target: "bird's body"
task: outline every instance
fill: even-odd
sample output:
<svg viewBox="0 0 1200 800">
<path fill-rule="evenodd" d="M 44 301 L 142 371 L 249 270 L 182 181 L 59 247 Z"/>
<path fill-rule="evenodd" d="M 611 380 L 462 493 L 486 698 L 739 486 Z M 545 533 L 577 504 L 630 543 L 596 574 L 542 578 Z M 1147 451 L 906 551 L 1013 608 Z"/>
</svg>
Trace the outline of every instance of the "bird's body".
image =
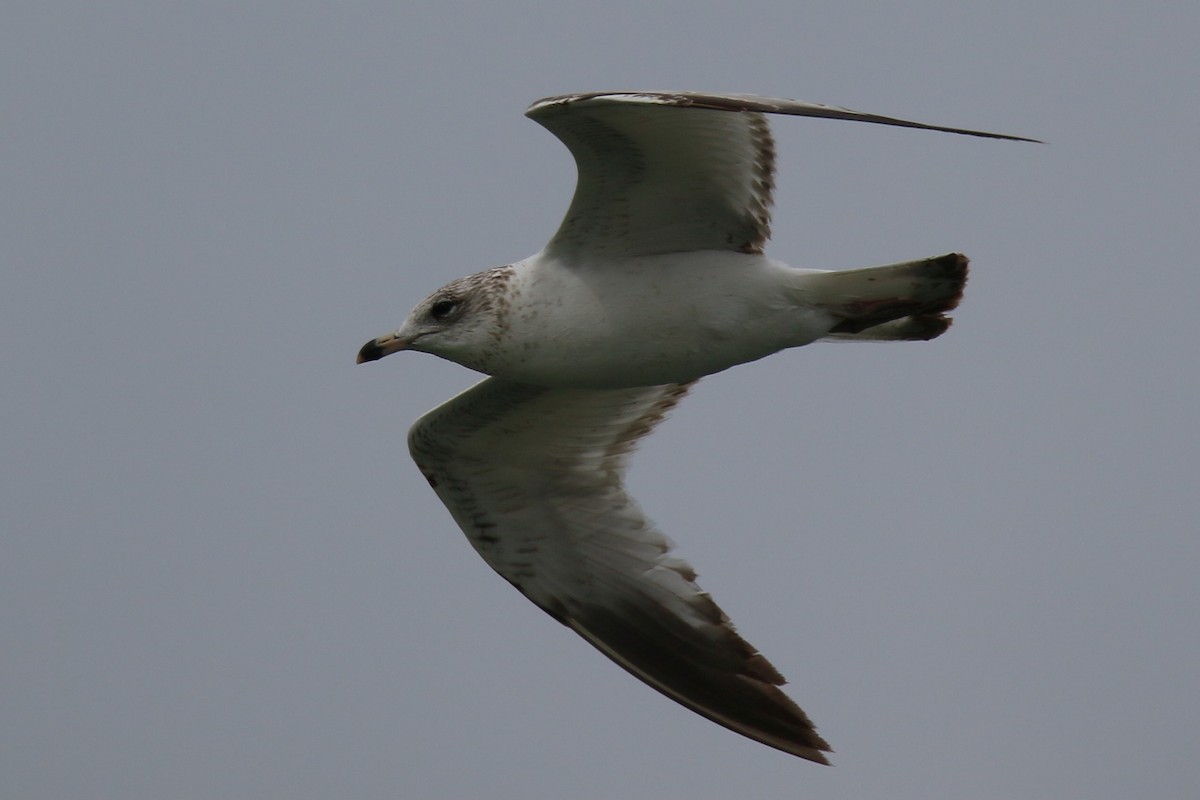
<svg viewBox="0 0 1200 800">
<path fill-rule="evenodd" d="M 612 388 L 686 382 L 783 349 L 807 343 L 827 333 L 834 321 L 831 314 L 806 301 L 801 278 L 810 271 L 793 270 L 760 254 L 703 252 L 632 257 L 577 269 L 564 265 L 552 255 L 540 254 L 495 272 L 495 279 L 506 282 L 507 303 L 495 309 L 497 329 L 505 334 L 495 347 L 483 351 L 484 361 L 466 364 L 487 374 L 542 386 Z M 572 298 L 569 304 L 545 300 L 549 298 Z"/>
<path fill-rule="evenodd" d="M 778 688 L 785 681 L 764 657 L 737 635 L 727 617 L 697 584 L 691 566 L 669 554 L 670 544 L 625 492 L 622 481 L 629 453 L 700 377 L 827 337 L 884 340 L 930 340 L 945 331 L 966 279 L 967 260 L 958 254 L 859 270 L 831 271 L 794 269 L 762 254 L 768 237 L 774 172 L 774 147 L 764 113 L 846 119 L 996 138 L 1020 138 L 916 123 L 832 107 L 747 96 L 644 92 L 571 95 L 538 101 L 526 112 L 569 146 L 579 167 L 579 184 L 565 220 L 544 250 L 528 259 L 454 280 L 421 302 L 398 331 L 368 342 L 359 353 L 360 363 L 406 349 L 427 351 L 492 376 L 418 420 L 409 433 L 409 450 L 425 476 L 484 560 L 526 596 L 643 681 L 721 725 L 787 752 L 824 764 L 828 747 L 801 709 Z"/>
<path fill-rule="evenodd" d="M 473 287 L 492 286 L 486 308 L 474 308 L 475 316 L 488 319 L 486 336 L 439 344 L 436 354 L 488 375 L 548 387 L 622 388 L 686 382 L 832 335 L 866 331 L 896 319 L 917 318 L 943 332 L 949 321 L 940 314 L 956 305 L 966 276 L 966 259 L 957 255 L 862 270 L 830 271 L 792 268 L 761 254 L 702 251 L 603 260 L 580 267 L 543 252 L 522 261 L 459 279 L 440 290 L 469 304 Z M 876 337 L 869 333 L 861 338 L 933 338 L 926 327 L 904 336 L 880 331 Z M 409 343 L 408 349 L 425 350 L 419 339 Z"/>
</svg>

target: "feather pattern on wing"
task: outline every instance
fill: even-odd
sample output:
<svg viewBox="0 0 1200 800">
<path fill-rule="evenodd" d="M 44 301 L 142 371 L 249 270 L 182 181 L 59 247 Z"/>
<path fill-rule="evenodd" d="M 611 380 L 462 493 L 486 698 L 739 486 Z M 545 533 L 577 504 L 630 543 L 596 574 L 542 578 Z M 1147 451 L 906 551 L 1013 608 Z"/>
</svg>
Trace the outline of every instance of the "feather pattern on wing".
<svg viewBox="0 0 1200 800">
<path fill-rule="evenodd" d="M 543 388 L 489 378 L 420 418 L 408 434 L 413 459 L 480 554 L 499 573 L 534 602 L 636 676 L 673 699 L 724 726 L 776 748 L 823 764 L 828 748 L 802 710 L 777 687 L 785 682 L 776 669 L 736 632 L 724 613 L 697 585 L 692 567 L 669 553 L 671 544 L 624 491 L 623 478 L 629 454 L 688 390 L 687 384 L 601 391 Z"/>
<path fill-rule="evenodd" d="M 548 129 L 568 147 L 577 163 L 578 181 L 570 209 L 545 251 L 566 262 L 610 256 L 634 256 L 709 250 L 761 253 L 769 236 L 776 151 L 765 113 L 847 120 L 1000 139 L 1035 141 L 1003 134 L 927 124 L 826 105 L 743 94 L 714 94 L 691 92 L 593 92 L 544 98 L 532 104 L 525 114 Z"/>
</svg>

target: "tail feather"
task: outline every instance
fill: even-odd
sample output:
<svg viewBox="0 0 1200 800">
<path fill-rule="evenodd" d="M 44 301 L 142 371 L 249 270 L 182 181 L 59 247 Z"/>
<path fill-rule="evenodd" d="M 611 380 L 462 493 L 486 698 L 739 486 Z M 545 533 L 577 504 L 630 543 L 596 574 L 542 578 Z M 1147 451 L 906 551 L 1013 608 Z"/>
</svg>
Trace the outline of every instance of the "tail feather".
<svg viewBox="0 0 1200 800">
<path fill-rule="evenodd" d="M 837 332 L 831 334 L 824 339 L 840 341 L 929 341 L 943 334 L 952 324 L 952 318 L 939 314 L 920 315 L 903 317 L 892 321 L 869 327 L 854 333 Z"/>
<path fill-rule="evenodd" d="M 961 254 L 953 253 L 938 257 L 884 266 L 810 274 L 805 277 L 805 291 L 812 302 L 833 314 L 839 320 L 830 331 L 830 337 L 860 340 L 927 340 L 937 337 L 950 326 L 951 320 L 943 315 L 957 306 L 961 299 L 968 272 L 968 259 Z"/>
</svg>

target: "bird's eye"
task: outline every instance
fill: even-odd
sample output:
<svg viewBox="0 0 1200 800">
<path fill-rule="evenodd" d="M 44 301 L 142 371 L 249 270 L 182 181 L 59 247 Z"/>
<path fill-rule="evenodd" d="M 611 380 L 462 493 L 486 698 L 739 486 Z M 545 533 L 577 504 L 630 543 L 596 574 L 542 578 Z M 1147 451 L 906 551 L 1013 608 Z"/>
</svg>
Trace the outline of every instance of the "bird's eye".
<svg viewBox="0 0 1200 800">
<path fill-rule="evenodd" d="M 459 301 L 451 299 L 442 299 L 434 303 L 430 309 L 430 316 L 436 321 L 443 321 L 449 317 L 458 307 Z"/>
</svg>

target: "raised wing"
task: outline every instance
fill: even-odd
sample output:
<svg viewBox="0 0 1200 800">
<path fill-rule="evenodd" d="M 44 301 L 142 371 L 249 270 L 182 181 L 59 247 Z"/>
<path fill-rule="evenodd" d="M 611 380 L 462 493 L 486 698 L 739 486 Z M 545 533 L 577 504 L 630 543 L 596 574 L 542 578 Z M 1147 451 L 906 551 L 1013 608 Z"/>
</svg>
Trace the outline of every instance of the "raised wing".
<svg viewBox="0 0 1200 800">
<path fill-rule="evenodd" d="M 737 634 L 722 610 L 695 584 L 695 573 L 687 563 L 668 554 L 672 543 L 645 517 L 621 485 L 629 454 L 688 390 L 686 384 L 605 391 L 546 389 L 489 378 L 421 418 L 408 434 L 414 460 L 478 552 L 501 575 L 544 610 L 582 636 L 618 664 L 664 694 L 727 728 L 786 752 L 824 764 L 828 748 L 802 710 L 777 687 L 786 682 L 771 664 Z"/>
<path fill-rule="evenodd" d="M 759 253 L 769 238 L 774 169 L 774 145 L 765 116 L 769 113 L 859 121 L 999 139 L 1036 141 L 1014 136 L 926 124 L 818 104 L 740 94 L 709 94 L 686 92 L 612 92 L 575 94 L 546 98 L 535 102 L 525 113 L 557 136 L 571 150 L 578 167 L 578 183 L 568 213 L 546 250 L 565 261 L 581 257 L 646 255 L 701 250 L 722 250 Z"/>
</svg>

